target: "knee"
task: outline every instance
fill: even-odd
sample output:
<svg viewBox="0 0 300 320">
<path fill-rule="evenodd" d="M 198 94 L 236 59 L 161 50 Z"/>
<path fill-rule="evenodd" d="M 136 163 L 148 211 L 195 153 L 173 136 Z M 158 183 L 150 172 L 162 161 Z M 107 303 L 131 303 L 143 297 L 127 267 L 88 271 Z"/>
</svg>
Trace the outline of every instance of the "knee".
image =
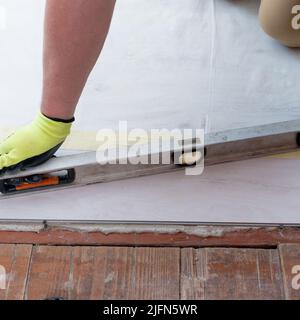
<svg viewBox="0 0 300 320">
<path fill-rule="evenodd" d="M 291 47 L 300 47 L 300 0 L 262 0 L 259 15 L 260 22 L 262 27 L 267 34 L 276 39 L 285 45 Z"/>
</svg>

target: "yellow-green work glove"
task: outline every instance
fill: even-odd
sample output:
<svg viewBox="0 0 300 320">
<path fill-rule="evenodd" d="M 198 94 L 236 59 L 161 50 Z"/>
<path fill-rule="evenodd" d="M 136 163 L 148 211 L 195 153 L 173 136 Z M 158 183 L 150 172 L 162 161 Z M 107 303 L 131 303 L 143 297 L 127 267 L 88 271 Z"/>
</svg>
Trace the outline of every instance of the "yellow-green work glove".
<svg viewBox="0 0 300 320">
<path fill-rule="evenodd" d="M 32 123 L 21 128 L 7 138 L 4 142 L 0 143 L 0 174 L 3 174 L 5 171 L 10 170 L 20 169 L 20 170 L 39 165 L 50 159 L 62 144 L 70 133 L 73 120 L 67 121 L 52 119 L 45 116 L 40 112 Z"/>
</svg>

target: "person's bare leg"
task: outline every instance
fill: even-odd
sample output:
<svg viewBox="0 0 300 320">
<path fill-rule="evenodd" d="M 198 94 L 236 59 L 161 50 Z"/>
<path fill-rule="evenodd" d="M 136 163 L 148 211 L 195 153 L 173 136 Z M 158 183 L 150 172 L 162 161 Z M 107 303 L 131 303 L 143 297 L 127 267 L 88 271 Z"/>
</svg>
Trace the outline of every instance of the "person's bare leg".
<svg viewBox="0 0 300 320">
<path fill-rule="evenodd" d="M 103 47 L 109 28 L 115 4 L 115 0 L 47 0 L 45 17 L 44 46 L 44 70 L 43 91 L 41 107 L 41 112 L 45 115 L 49 117 L 61 119 L 69 119 L 73 117 L 75 109 L 88 77 L 96 62 Z"/>
<path fill-rule="evenodd" d="M 265 32 L 274 38 L 278 40 L 283 44 L 290 47 L 300 47 L 300 0 L 262 0 L 260 8 L 259 17 L 261 25 Z"/>
</svg>

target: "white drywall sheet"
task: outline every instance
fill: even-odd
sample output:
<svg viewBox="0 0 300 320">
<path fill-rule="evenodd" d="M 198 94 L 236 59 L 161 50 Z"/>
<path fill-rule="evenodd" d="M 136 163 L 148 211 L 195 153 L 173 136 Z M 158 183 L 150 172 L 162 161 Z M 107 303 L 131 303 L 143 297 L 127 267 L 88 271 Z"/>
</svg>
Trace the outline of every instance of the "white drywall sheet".
<svg viewBox="0 0 300 320">
<path fill-rule="evenodd" d="M 41 194 L 24 195 L 13 199 L 0 199 L 0 215 L 1 219 L 66 220 L 81 220 L 115 222 L 121 221 L 132 222 L 168 222 L 185 223 L 189 222 L 204 223 L 227 223 L 300 224 L 300 194 L 300 159 L 264 158 L 208 167 L 202 176 L 185 176 L 184 171 L 175 173 L 137 178 L 57 191 L 45 192 Z"/>
<path fill-rule="evenodd" d="M 117 128 L 119 120 L 127 120 L 131 128 L 193 128 L 201 126 L 204 119 L 209 118 L 209 129 L 214 131 L 300 118 L 300 51 L 285 48 L 264 34 L 259 27 L 257 16 L 259 1 L 199 0 L 123 0 L 118 2 L 110 34 L 101 58 L 92 74 L 82 98 L 76 116 L 77 120 L 74 129 L 82 132 L 93 131 L 106 127 Z M 0 199 L 0 219 L 42 219 L 126 221 L 225 222 L 260 223 L 300 223 L 299 207 L 300 159 L 279 159 L 269 158 L 209 167 L 201 177 L 187 177 L 180 173 L 134 179 L 67 190 L 28 195 L 13 199 Z M 16 127 L 31 120 L 39 106 L 41 90 L 41 59 L 43 12 L 44 1 L 28 0 L 0 0 L 0 6 L 6 10 L 6 24 L 0 28 L 0 113 L 0 128 Z"/>
</svg>

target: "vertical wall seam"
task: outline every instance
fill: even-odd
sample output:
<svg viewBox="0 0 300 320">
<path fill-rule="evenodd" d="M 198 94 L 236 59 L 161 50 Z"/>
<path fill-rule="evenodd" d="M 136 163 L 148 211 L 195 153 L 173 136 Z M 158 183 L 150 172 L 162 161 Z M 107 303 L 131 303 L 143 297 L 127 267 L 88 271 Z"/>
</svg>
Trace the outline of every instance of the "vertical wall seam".
<svg viewBox="0 0 300 320">
<path fill-rule="evenodd" d="M 211 0 L 212 5 L 211 8 L 211 19 L 212 29 L 211 42 L 210 55 L 209 80 L 208 78 L 209 84 L 209 99 L 208 103 L 209 105 L 208 112 L 206 118 L 205 131 L 206 133 L 211 132 L 212 128 L 212 121 L 214 109 L 214 91 L 215 85 L 216 63 L 216 42 L 217 28 L 216 9 L 216 5 L 215 0 Z"/>
</svg>

